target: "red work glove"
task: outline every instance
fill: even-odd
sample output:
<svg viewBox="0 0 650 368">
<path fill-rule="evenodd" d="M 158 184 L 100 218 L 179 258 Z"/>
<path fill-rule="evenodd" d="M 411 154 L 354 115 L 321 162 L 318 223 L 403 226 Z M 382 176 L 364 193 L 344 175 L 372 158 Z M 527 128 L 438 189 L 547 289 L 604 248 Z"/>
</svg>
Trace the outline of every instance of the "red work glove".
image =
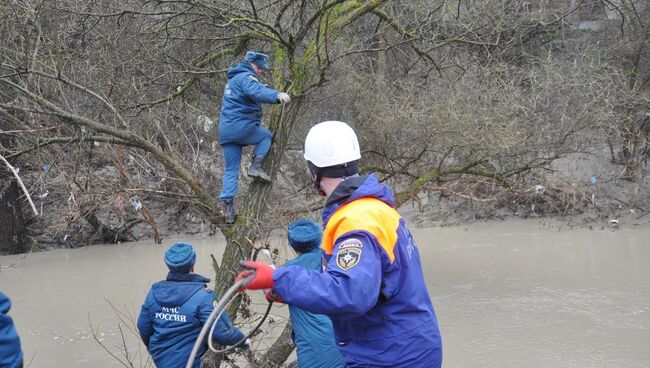
<svg viewBox="0 0 650 368">
<path fill-rule="evenodd" d="M 235 280 L 236 282 L 251 276 L 253 276 L 252 280 L 246 284 L 242 285 L 237 291 L 251 290 L 270 289 L 274 286 L 273 273 L 275 269 L 274 267 L 263 262 L 254 261 L 248 261 L 239 263 L 245 269 L 237 275 Z"/>
<path fill-rule="evenodd" d="M 281 297 L 275 293 L 271 290 L 267 290 L 265 293 L 265 295 L 266 299 L 270 302 L 274 302 L 281 303 L 283 302 Z"/>
</svg>

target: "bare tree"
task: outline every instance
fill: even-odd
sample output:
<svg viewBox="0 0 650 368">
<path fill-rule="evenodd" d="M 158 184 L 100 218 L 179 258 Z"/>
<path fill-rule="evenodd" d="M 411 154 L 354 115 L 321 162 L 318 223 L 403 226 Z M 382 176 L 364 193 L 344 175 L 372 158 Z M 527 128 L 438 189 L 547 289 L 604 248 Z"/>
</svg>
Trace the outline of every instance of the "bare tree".
<svg viewBox="0 0 650 368">
<path fill-rule="evenodd" d="M 650 45 L 648 44 L 650 36 L 650 7 L 643 2 L 638 1 L 602 1 L 614 18 L 618 18 L 620 29 L 620 43 L 617 54 L 621 55 L 623 60 L 627 82 L 627 92 L 622 103 L 622 114 L 614 128 L 622 140 L 620 149 L 622 162 L 625 166 L 626 171 L 624 175 L 631 180 L 637 180 L 643 177 L 643 168 L 647 162 L 650 151 L 650 105 L 648 97 L 650 96 Z"/>
<path fill-rule="evenodd" d="M 47 172 L 35 176 L 32 190 L 39 190 L 46 183 L 58 190 L 51 196 L 69 205 L 61 226 L 82 219 L 90 224 L 103 241 L 129 240 L 134 221 L 146 221 L 153 234 L 159 233 L 151 198 L 173 199 L 181 208 L 192 208 L 224 234 L 228 243 L 215 280 L 218 294 L 230 285 L 240 259 L 249 258 L 259 237 L 271 230 L 274 219 L 281 218 L 289 205 L 306 211 L 320 205 L 309 191 L 309 183 L 297 151 L 309 126 L 324 119 L 341 118 L 357 126 L 364 151 L 365 171 L 376 171 L 399 187 L 398 204 L 417 198 L 419 194 L 471 176 L 501 187 L 563 155 L 583 148 L 589 142 L 583 132 L 596 132 L 607 118 L 617 91 L 616 74 L 600 61 L 597 50 L 583 48 L 570 55 L 554 49 L 553 41 L 561 38 L 564 22 L 582 3 L 534 17 L 524 1 L 480 0 L 465 2 L 432 1 L 248 0 L 221 1 L 185 0 L 170 1 L 114 0 L 100 2 L 27 0 L 0 3 L 0 119 L 22 127 L 10 144 L 3 142 L 2 153 L 15 160 L 30 158 L 60 175 L 50 179 Z M 226 68 L 238 61 L 248 48 L 269 52 L 275 67 L 268 83 L 293 95 L 292 104 L 270 108 L 265 119 L 275 138 L 264 166 L 275 180 L 271 186 L 255 182 L 244 185 L 237 224 L 224 225 L 213 196 L 218 187 L 220 150 L 215 140 L 212 122 L 224 84 Z M 289 334 L 283 332 L 277 345 L 261 361 L 273 367 L 287 359 Z M 107 224 L 102 204 L 115 201 L 118 225 Z M 124 215 L 124 202 L 137 203 L 138 217 Z M 99 166 L 106 166 L 104 176 L 97 173 Z"/>
</svg>

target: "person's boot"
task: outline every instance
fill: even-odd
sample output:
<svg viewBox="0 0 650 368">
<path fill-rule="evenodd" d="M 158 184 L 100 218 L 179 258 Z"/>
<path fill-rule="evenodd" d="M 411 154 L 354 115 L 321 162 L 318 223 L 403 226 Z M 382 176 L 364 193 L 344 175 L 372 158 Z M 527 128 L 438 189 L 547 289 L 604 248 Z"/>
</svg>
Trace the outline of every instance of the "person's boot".
<svg viewBox="0 0 650 368">
<path fill-rule="evenodd" d="M 224 207 L 225 223 L 228 224 L 232 224 L 235 222 L 236 218 L 236 212 L 233 200 L 226 200 L 222 203 L 224 203 Z"/>
<path fill-rule="evenodd" d="M 271 179 L 269 175 L 262 169 L 262 165 L 263 157 L 254 156 L 250 167 L 248 171 L 248 176 L 250 177 L 257 178 L 265 182 L 270 183 Z"/>
</svg>

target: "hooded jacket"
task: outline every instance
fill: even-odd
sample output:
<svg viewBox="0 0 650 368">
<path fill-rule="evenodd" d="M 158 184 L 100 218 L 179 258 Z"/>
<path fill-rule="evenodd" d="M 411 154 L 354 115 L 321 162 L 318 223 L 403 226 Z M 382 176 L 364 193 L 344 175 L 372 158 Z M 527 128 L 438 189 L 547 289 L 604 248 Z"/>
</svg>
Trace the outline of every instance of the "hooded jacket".
<svg viewBox="0 0 650 368">
<path fill-rule="evenodd" d="M 263 114 L 262 110 L 261 103 L 277 103 L 278 91 L 267 87 L 258 80 L 258 75 L 249 62 L 242 62 L 228 69 L 228 79 L 223 95 L 220 119 L 220 144 L 225 144 L 239 141 L 251 134 L 254 129 L 259 126 Z"/>
<path fill-rule="evenodd" d="M 329 197 L 322 215 L 325 229 L 323 239 L 323 273 L 289 266 L 276 270 L 273 276 L 275 283 L 273 291 L 287 303 L 310 311 L 330 315 L 338 345 L 344 356 L 346 367 L 368 367 L 433 368 L 442 365 L 442 345 L 436 316 L 425 284 L 418 250 L 404 221 L 394 208 L 394 200 L 390 188 L 379 183 L 375 175 L 348 178 L 341 183 Z"/>
<path fill-rule="evenodd" d="M 293 330 L 292 334 L 292 338 L 296 347 L 298 368 L 340 368 L 344 367 L 343 359 L 336 345 L 331 320 L 326 315 L 311 313 L 294 305 L 289 305 L 290 316 Z M 321 272 L 322 249 L 316 248 L 304 252 L 297 257 L 286 262 L 284 266 L 297 266 Z"/>
<path fill-rule="evenodd" d="M 141 309 L 137 324 L 142 340 L 147 347 L 157 368 L 176 368 L 185 366 L 201 329 L 211 313 L 217 300 L 216 294 L 211 290 L 207 289 L 206 285 L 210 280 L 200 275 L 169 272 L 166 280 L 155 283 L 149 292 Z M 227 345 L 233 345 L 244 339 L 244 335 L 232 325 L 225 313 L 220 319 L 212 337 L 220 344 Z M 207 346 L 203 345 L 197 355 L 193 367 L 199 368 L 202 355 L 207 351 Z"/>
<path fill-rule="evenodd" d="M 11 307 L 11 303 L 7 296 L 4 293 L 0 292 L 0 367 L 7 368 L 15 368 L 22 367 L 23 361 L 23 354 L 21 348 L 20 341 L 11 317 L 7 315 Z"/>
</svg>

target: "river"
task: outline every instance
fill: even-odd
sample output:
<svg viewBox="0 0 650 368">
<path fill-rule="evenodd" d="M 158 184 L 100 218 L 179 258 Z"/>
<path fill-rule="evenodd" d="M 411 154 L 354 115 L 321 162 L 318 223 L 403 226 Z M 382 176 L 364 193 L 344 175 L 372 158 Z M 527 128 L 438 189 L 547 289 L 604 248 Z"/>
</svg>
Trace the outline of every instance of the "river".
<svg viewBox="0 0 650 368">
<path fill-rule="evenodd" d="M 429 291 L 437 311 L 444 343 L 444 366 L 452 368 L 507 367 L 589 367 L 644 368 L 650 365 L 650 226 L 600 230 L 573 229 L 532 220 L 482 223 L 455 227 L 414 229 L 413 233 L 420 250 Z M 31 368 L 106 367 L 122 366 L 106 350 L 124 360 L 123 335 L 131 358 L 141 367 L 147 361 L 128 322 L 136 317 L 150 284 L 164 277 L 163 251 L 173 239 L 167 239 L 162 247 L 146 242 L 56 250 L 25 255 L 0 257 L 0 289 L 13 300 L 11 313 L 21 338 L 26 360 Z M 224 244 L 220 236 L 193 240 L 198 252 L 197 272 L 212 276 L 209 254 L 220 257 Z M 118 324 L 120 313 L 124 322 L 121 333 Z M 273 312 L 278 317 L 286 313 L 281 309 Z"/>
</svg>

